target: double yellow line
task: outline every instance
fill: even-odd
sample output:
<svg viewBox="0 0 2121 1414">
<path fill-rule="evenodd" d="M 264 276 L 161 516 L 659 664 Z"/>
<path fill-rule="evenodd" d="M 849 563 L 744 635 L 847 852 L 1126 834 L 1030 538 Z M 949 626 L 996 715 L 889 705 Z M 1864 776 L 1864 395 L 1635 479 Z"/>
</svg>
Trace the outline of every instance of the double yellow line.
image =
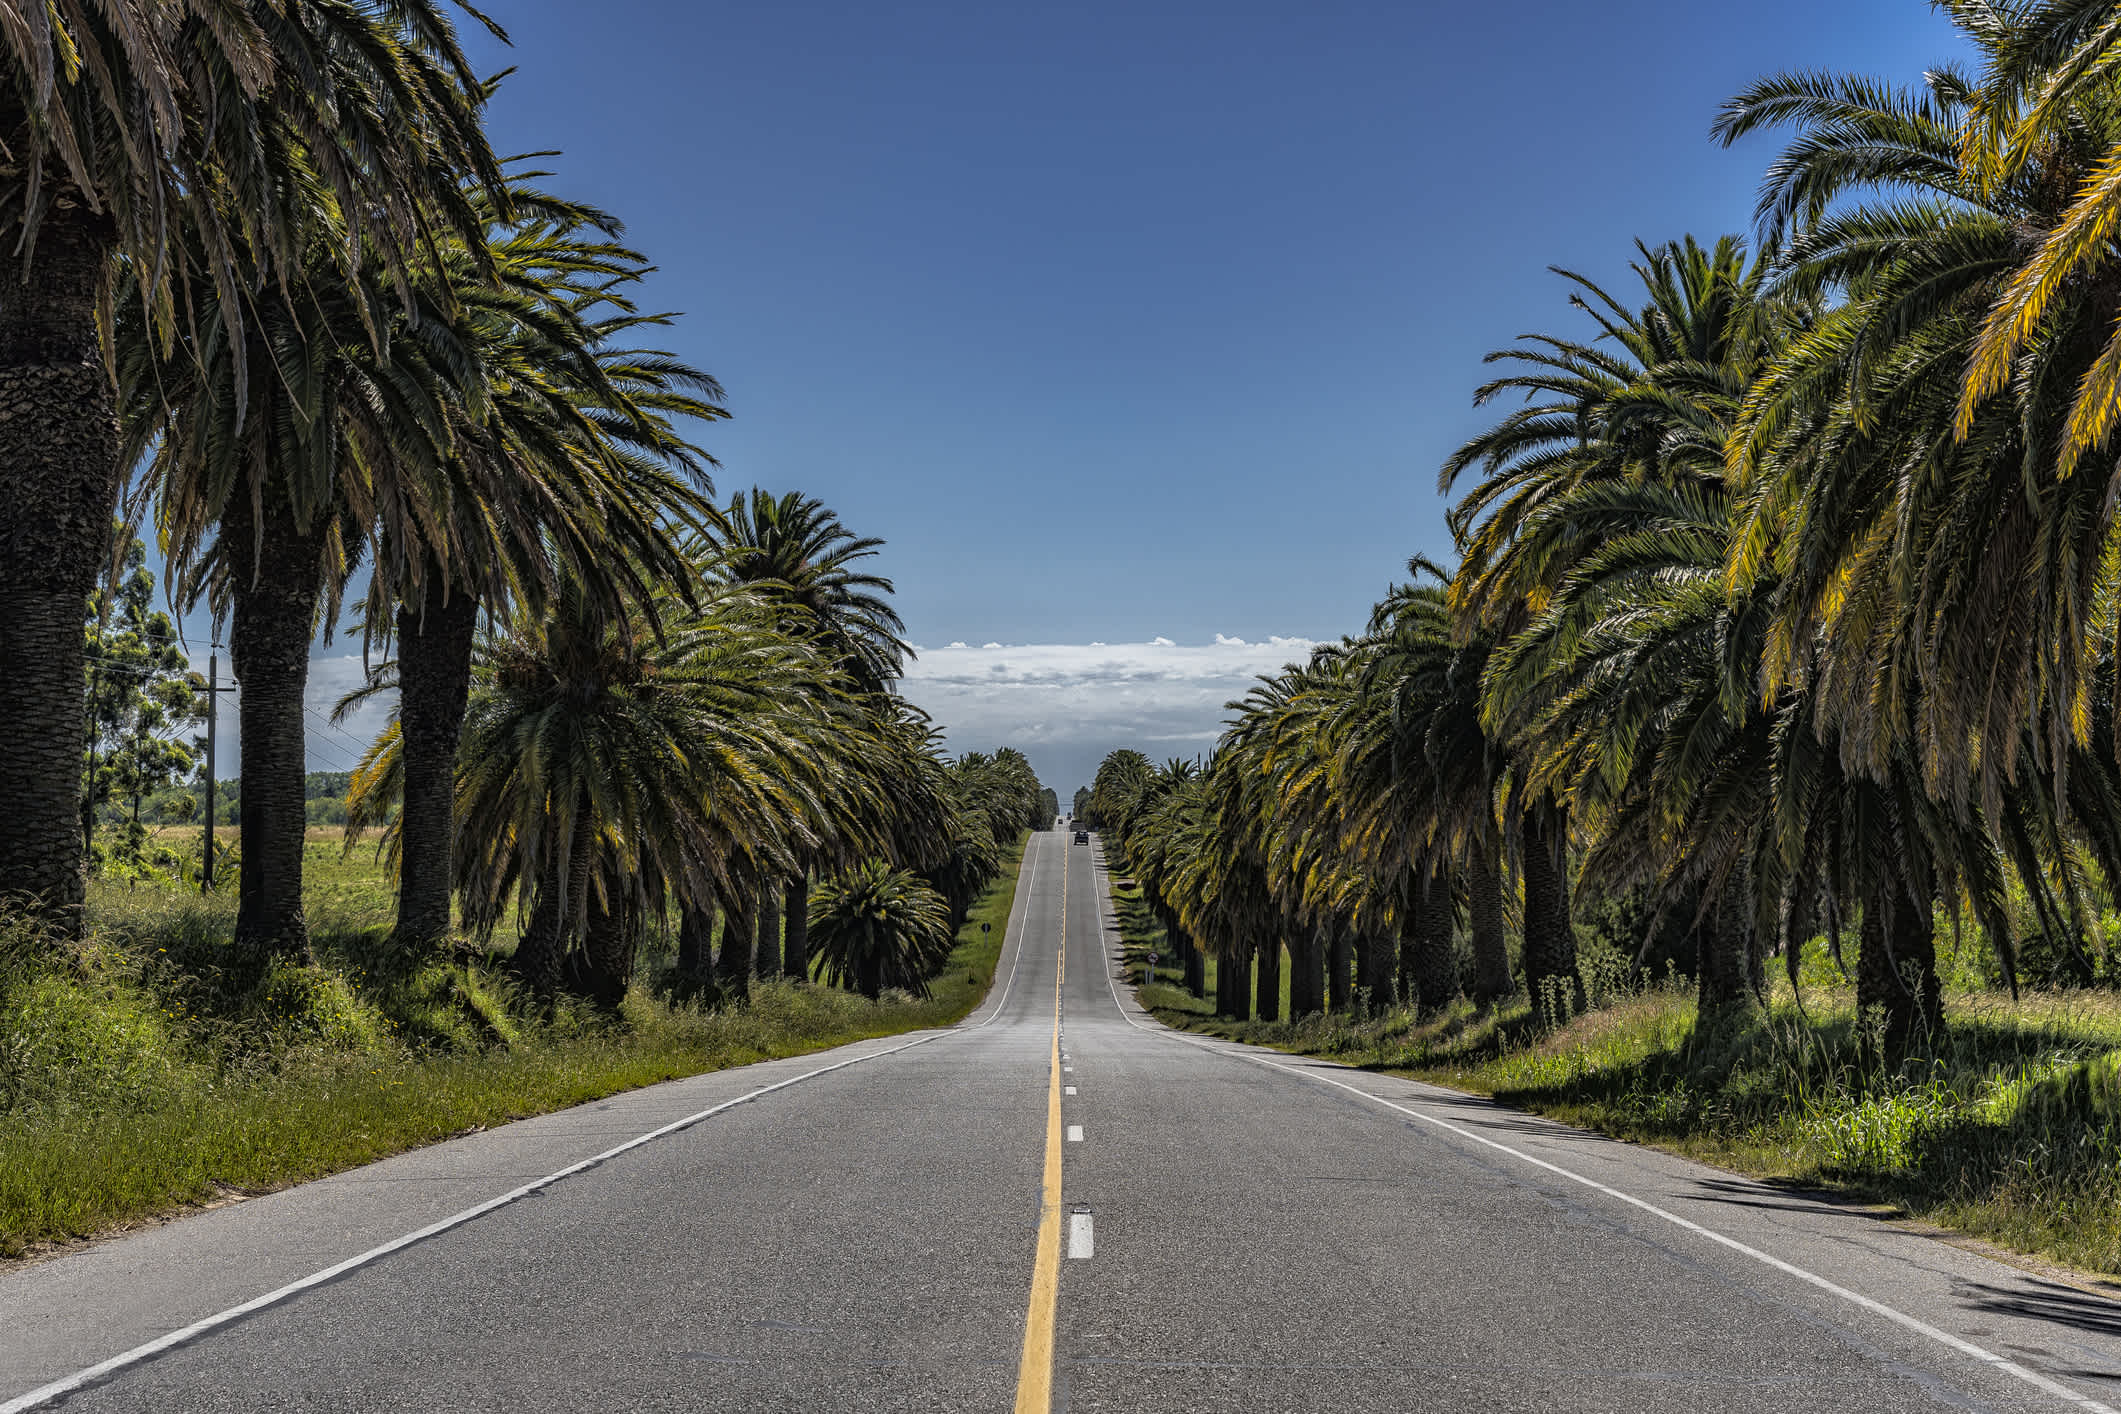
<svg viewBox="0 0 2121 1414">
<path fill-rule="evenodd" d="M 1058 1280 L 1061 1246 L 1062 1164 L 1063 1139 L 1060 1041 L 1062 988 L 1065 978 L 1068 862 L 1073 854 L 1064 854 L 1061 937 L 1054 995 L 1054 1014 L 1049 1063 L 1047 1122 L 1041 1213 L 1015 1406 L 1016 1414 L 1048 1414 L 1051 1410 Z"/>
</svg>

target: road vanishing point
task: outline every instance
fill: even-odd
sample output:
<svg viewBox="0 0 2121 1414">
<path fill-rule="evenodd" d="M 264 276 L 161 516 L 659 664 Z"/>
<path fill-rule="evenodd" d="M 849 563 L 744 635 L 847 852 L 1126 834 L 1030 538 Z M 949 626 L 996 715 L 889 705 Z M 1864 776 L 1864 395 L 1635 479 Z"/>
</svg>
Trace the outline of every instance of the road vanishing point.
<svg viewBox="0 0 2121 1414">
<path fill-rule="evenodd" d="M 1118 942 L 1099 851 L 1054 832 L 1032 837 L 991 996 L 963 1025 L 699 1076 L 443 1143 L 347 1173 L 88 1247 L 0 1275 L 0 1414 L 28 1411 L 1194 1411 L 2112 1411 L 2121 1405 L 2121 1307 L 2091 1286 L 2019 1269 L 1939 1237 L 1426 1085 L 1167 1031 L 1114 978 Z"/>
</svg>

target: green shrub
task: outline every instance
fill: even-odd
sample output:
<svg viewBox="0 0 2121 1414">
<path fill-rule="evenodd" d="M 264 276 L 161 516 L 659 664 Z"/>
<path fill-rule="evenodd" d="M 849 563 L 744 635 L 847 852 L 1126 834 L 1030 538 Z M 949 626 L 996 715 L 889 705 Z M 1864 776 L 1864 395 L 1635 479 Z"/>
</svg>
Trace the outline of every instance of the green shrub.
<svg viewBox="0 0 2121 1414">
<path fill-rule="evenodd" d="M 178 1067 L 166 1012 L 124 978 L 97 977 L 59 963 L 33 972 L 18 969 L 0 1000 L 0 1112 L 19 1109 L 69 1107 L 93 1110 L 152 1103 L 175 1077 Z"/>
<path fill-rule="evenodd" d="M 334 1050 L 368 1053 L 383 1049 L 393 1028 L 376 1007 L 360 998 L 346 976 L 315 964 L 297 964 L 276 958 L 270 962 L 251 1002 L 254 1012 L 294 1045 L 306 1043 Z"/>
</svg>

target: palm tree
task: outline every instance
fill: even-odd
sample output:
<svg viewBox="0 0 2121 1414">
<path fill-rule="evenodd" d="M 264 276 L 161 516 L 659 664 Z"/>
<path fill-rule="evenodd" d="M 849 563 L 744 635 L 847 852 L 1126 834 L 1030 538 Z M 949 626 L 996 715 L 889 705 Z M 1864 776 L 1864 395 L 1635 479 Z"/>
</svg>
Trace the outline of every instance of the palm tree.
<svg viewBox="0 0 2121 1414">
<path fill-rule="evenodd" d="M 450 240 L 406 273 L 333 281 L 334 237 L 320 238 L 311 281 L 258 301 L 245 341 L 202 340 L 196 354 L 169 360 L 129 322 L 122 368 L 132 446 L 146 453 L 172 558 L 231 609 L 246 733 L 245 868 L 237 934 L 251 947 L 301 951 L 302 686 L 319 606 L 330 622 L 347 569 L 364 552 L 375 568 L 366 607 L 372 637 L 397 605 L 399 657 L 381 684 L 401 687 L 403 794 L 398 940 L 414 950 L 430 946 L 449 930 L 453 837 L 450 799 L 478 602 L 542 604 L 563 563 L 578 585 L 646 605 L 650 578 L 681 578 L 687 568 L 661 522 L 664 511 L 712 513 L 691 489 L 697 459 L 670 427 L 671 415 L 718 416 L 712 380 L 667 357 L 617 348 L 612 341 L 641 321 L 619 292 L 644 269 L 639 257 L 605 238 L 610 220 L 515 183 L 507 191 L 514 218 L 489 225 L 477 250 Z M 290 348 L 304 351 L 299 377 L 288 377 Z M 260 391 L 246 403 L 233 393 L 246 380 Z"/>
<path fill-rule="evenodd" d="M 177 343 L 181 287 L 197 276 L 218 295 L 198 310 L 239 340 L 247 309 L 238 291 L 299 277 L 308 191 L 325 190 L 342 210 L 368 212 L 390 262 L 460 216 L 459 183 L 498 177 L 478 119 L 484 95 L 440 10 L 428 2 L 349 5 L 58 0 L 17 7 L 4 32 L 5 100 L 0 116 L 14 183 L 1 220 L 23 257 L 0 304 L 0 390 L 20 412 L 0 428 L 0 522 L 10 529 L 0 564 L 0 670 L 10 682 L 20 737 L 7 780 L 12 806 L 0 828 L 0 891 L 43 904 L 71 927 L 81 895 L 81 847 L 75 822 L 84 690 L 78 611 L 108 553 L 108 534 L 123 469 L 114 390 L 98 333 L 115 308 L 112 274 L 122 257 L 143 288 L 145 319 L 166 347 Z M 202 232 L 198 242 L 171 241 L 172 230 Z"/>
<path fill-rule="evenodd" d="M 849 727 L 829 709 L 833 672 L 808 646 L 777 633 L 767 608 L 735 592 L 711 598 L 691 617 L 672 613 L 660 638 L 641 618 L 617 615 L 599 596 L 565 581 L 543 615 L 519 614 L 482 640 L 458 770 L 457 797 L 463 827 L 458 884 L 473 926 L 490 930 L 513 899 L 529 919 L 517 952 L 517 968 L 537 991 L 549 995 L 562 981 L 564 963 L 595 905 L 612 908 L 617 897 L 677 901 L 696 907 L 728 891 L 757 860 L 778 865 L 791 848 L 807 844 L 833 749 Z M 357 824 L 385 820 L 401 758 L 394 728 L 370 750 L 350 792 L 349 819 Z"/>
<path fill-rule="evenodd" d="M 887 599 L 894 589 L 890 579 L 856 568 L 859 561 L 875 556 L 885 543 L 874 537 L 856 537 L 822 502 L 794 491 L 775 498 L 759 487 L 733 498 L 725 513 L 715 573 L 726 582 L 744 585 L 782 609 L 784 631 L 816 636 L 822 648 L 863 693 L 885 694 L 901 675 L 911 650 L 901 637 L 904 625 Z M 791 975 L 806 975 L 809 871 L 821 861 L 806 859 L 783 882 L 787 929 L 785 965 Z M 763 934 L 771 910 L 762 901 L 756 918 Z M 782 968 L 761 963 L 759 970 L 768 975 Z"/>
<path fill-rule="evenodd" d="M 477 263 L 447 248 L 434 273 L 454 294 L 465 336 L 452 341 L 470 361 L 455 411 L 461 427 L 454 455 L 436 465 L 392 469 L 427 494 L 379 495 L 370 625 L 395 604 L 396 673 L 406 758 L 397 936 L 402 945 L 418 951 L 448 933 L 454 862 L 453 779 L 471 672 L 471 648 L 478 608 L 521 598 L 535 608 L 561 571 L 606 597 L 651 609 L 654 583 L 685 582 L 693 572 L 667 530 L 666 517 L 707 519 L 705 457 L 676 433 L 672 420 L 724 418 L 715 380 L 664 352 L 629 348 L 618 342 L 639 327 L 668 323 L 668 316 L 639 314 L 622 296 L 648 269 L 638 254 L 610 242 L 618 225 L 600 212 L 556 202 L 517 183 L 512 192 L 515 223 L 488 227 L 491 282 L 478 279 Z"/>
<path fill-rule="evenodd" d="M 1727 143 L 1778 125 L 1795 131 L 1761 191 L 1763 235 L 1780 246 L 1786 289 L 1845 293 L 1844 301 L 1758 381 L 1732 443 L 1738 475 L 1761 488 L 1732 564 L 1734 583 L 1758 573 L 1781 576 L 1784 608 L 1768 651 L 1769 687 L 1803 679 L 1855 765 L 1882 778 L 1908 724 L 1927 790 L 1957 807 L 1974 793 L 1992 817 L 2026 769 L 2058 773 L 2085 734 L 2113 514 L 2103 477 L 2071 473 L 2109 433 L 2115 297 L 2121 268 L 2102 238 L 2086 243 L 2112 198 L 2105 179 L 2121 134 L 2108 68 L 2080 45 L 2112 7 L 2075 3 L 1954 12 L 1980 63 L 1976 74 L 1940 67 L 1911 89 L 1853 76 L 1783 73 L 1756 83 L 1727 103 L 1716 131 Z"/>
<path fill-rule="evenodd" d="M 810 931 L 826 982 L 853 989 L 874 1000 L 887 986 L 927 997 L 929 979 L 948 957 L 953 932 L 943 898 L 915 875 L 876 860 L 825 879 L 811 900 Z"/>
</svg>

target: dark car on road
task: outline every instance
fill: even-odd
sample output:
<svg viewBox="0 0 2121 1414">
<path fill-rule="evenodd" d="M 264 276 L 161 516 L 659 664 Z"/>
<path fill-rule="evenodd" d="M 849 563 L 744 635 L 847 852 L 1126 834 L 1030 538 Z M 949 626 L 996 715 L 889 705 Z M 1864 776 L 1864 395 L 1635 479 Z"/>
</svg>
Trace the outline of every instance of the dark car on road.
<svg viewBox="0 0 2121 1414">
<path fill-rule="evenodd" d="M 1084 830 L 1077 830 L 1074 834 L 1074 843 L 1080 845 L 1087 845 L 1089 842 L 1089 833 Z"/>
</svg>

